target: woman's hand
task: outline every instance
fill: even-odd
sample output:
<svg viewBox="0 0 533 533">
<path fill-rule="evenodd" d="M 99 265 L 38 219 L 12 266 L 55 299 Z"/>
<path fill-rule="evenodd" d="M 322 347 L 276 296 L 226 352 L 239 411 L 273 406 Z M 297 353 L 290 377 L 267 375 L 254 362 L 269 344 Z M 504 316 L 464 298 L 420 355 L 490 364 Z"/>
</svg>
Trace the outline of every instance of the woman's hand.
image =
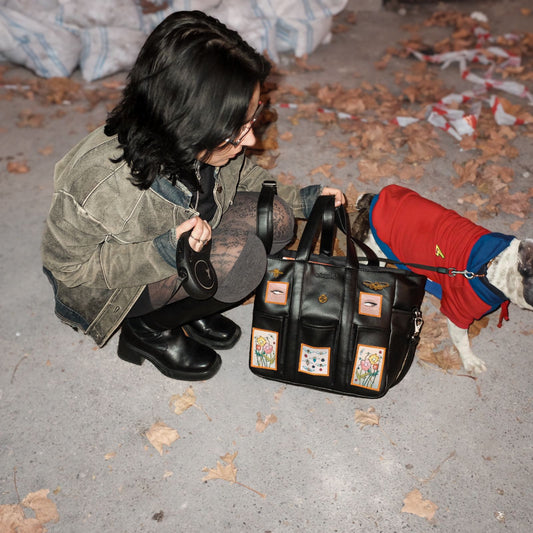
<svg viewBox="0 0 533 533">
<path fill-rule="evenodd" d="M 346 199 L 344 194 L 341 190 L 334 188 L 328 187 L 324 187 L 321 193 L 321 195 L 331 195 L 335 196 L 335 207 L 340 207 L 340 206 L 345 204 L 346 203 Z"/>
<path fill-rule="evenodd" d="M 189 244 L 194 251 L 199 252 L 208 241 L 211 240 L 211 227 L 208 222 L 197 217 L 190 218 L 181 224 L 176 228 L 176 236 L 178 240 L 182 234 L 187 232 L 192 229 L 189 239 Z"/>
</svg>

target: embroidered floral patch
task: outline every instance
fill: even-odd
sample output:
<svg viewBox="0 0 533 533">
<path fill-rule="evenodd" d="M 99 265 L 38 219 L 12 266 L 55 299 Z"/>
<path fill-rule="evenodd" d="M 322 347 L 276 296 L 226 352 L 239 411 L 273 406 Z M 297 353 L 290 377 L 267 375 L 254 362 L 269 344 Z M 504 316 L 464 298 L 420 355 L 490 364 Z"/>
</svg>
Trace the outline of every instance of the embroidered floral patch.
<svg viewBox="0 0 533 533">
<path fill-rule="evenodd" d="M 284 305 L 287 303 L 289 288 L 289 282 L 284 282 L 268 281 L 267 284 L 265 296 L 265 302 L 273 304 Z"/>
<path fill-rule="evenodd" d="M 251 366 L 253 367 L 273 370 L 277 370 L 278 337 L 278 332 L 253 328 L 252 331 L 251 354 Z"/>
<path fill-rule="evenodd" d="M 351 385 L 357 386 L 377 391 L 381 390 L 380 389 L 385 358 L 386 348 L 359 344 L 357 345 L 355 362 L 352 376 Z"/>
<path fill-rule="evenodd" d="M 382 295 L 363 292 L 360 292 L 359 301 L 359 314 L 364 315 L 376 317 L 381 317 L 382 305 Z"/>
<path fill-rule="evenodd" d="M 301 344 L 299 371 L 307 374 L 329 376 L 330 348 L 328 347 L 313 347 L 305 344 Z"/>
</svg>

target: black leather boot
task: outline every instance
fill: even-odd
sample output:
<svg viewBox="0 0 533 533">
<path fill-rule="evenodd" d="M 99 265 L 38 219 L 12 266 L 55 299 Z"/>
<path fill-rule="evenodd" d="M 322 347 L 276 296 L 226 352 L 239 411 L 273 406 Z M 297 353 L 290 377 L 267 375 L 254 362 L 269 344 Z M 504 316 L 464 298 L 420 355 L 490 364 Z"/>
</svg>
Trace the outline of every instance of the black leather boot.
<svg viewBox="0 0 533 533">
<path fill-rule="evenodd" d="M 233 347 L 239 339 L 241 335 L 241 331 L 240 327 L 228 318 L 220 314 L 220 312 L 237 306 L 241 302 L 230 304 L 221 302 L 212 298 L 204 300 L 200 303 L 192 298 L 188 298 L 171 305 L 179 306 L 185 316 L 188 316 L 190 320 L 181 326 L 189 337 L 207 346 L 217 349 L 228 349 Z"/>
<path fill-rule="evenodd" d="M 141 365 L 146 358 L 163 374 L 174 379 L 194 381 L 208 379 L 215 375 L 221 365 L 221 358 L 215 351 L 186 336 L 179 326 L 171 329 L 166 324 L 158 323 L 157 314 L 162 310 L 158 310 L 145 316 L 126 319 L 123 323 L 118 345 L 118 355 L 122 360 Z"/>
</svg>

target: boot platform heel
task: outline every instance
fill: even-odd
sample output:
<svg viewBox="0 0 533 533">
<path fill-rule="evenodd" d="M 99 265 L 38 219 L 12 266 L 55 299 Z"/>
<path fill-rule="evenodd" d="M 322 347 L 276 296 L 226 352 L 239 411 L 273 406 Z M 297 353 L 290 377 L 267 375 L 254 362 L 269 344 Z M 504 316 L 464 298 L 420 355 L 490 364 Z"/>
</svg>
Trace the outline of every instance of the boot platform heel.
<svg viewBox="0 0 533 533">
<path fill-rule="evenodd" d="M 215 375 L 220 368 L 222 362 L 220 356 L 212 349 L 186 336 L 180 327 L 173 329 L 162 329 L 158 325 L 149 323 L 144 317 L 128 318 L 123 323 L 120 335 L 117 352 L 119 357 L 128 362 L 139 365 L 146 359 L 156 367 L 162 374 L 174 379 L 192 381 L 206 380 Z"/>
<path fill-rule="evenodd" d="M 136 348 L 126 341 L 122 335 L 120 335 L 117 351 L 119 358 L 130 363 L 138 365 L 142 365 L 145 358 L 143 352 L 138 351 Z"/>
</svg>

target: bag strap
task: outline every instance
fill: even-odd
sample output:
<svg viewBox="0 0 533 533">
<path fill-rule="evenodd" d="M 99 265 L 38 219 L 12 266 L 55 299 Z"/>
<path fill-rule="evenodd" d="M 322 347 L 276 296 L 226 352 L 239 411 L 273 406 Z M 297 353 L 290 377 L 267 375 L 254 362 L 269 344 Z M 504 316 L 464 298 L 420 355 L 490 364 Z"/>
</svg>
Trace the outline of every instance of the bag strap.
<svg viewBox="0 0 533 533">
<path fill-rule="evenodd" d="M 261 191 L 259 195 L 257 206 L 256 233 L 257 235 L 263 243 L 263 244 L 268 255 L 271 250 L 273 239 L 273 205 L 274 197 L 277 193 L 277 183 L 273 180 L 267 180 L 263 182 Z"/>
<path fill-rule="evenodd" d="M 331 222 L 336 220 L 335 213 L 335 197 L 331 195 L 324 195 L 317 198 L 308 219 L 300 240 L 295 259 L 302 261 L 308 261 L 311 255 L 314 245 L 315 240 L 321 227 L 328 226 Z M 347 265 L 353 268 L 358 268 L 359 265 L 354 243 L 350 234 L 350 227 L 346 219 L 347 247 Z M 329 242 L 325 244 L 325 249 L 333 250 L 333 239 L 334 231 L 329 232 L 326 228 L 326 234 L 321 236 L 323 241 L 330 233 Z"/>
<path fill-rule="evenodd" d="M 358 260 L 366 260 L 369 266 L 379 266 L 379 262 L 380 260 L 374 251 L 366 244 L 353 236 L 349 235 L 354 244 L 363 251 L 366 257 L 358 257 Z M 343 205 L 335 209 L 336 224 L 341 231 L 346 235 L 350 230 L 348 216 L 345 206 Z"/>
<path fill-rule="evenodd" d="M 277 193 L 277 183 L 273 180 L 264 180 L 257 205 L 256 233 L 263 244 L 268 255 L 271 251 L 273 236 L 273 205 L 274 197 Z M 330 210 L 324 210 L 322 217 L 322 233 L 320 241 L 320 254 L 324 254 L 330 256 L 333 254 L 335 223 L 335 214 Z"/>
</svg>

